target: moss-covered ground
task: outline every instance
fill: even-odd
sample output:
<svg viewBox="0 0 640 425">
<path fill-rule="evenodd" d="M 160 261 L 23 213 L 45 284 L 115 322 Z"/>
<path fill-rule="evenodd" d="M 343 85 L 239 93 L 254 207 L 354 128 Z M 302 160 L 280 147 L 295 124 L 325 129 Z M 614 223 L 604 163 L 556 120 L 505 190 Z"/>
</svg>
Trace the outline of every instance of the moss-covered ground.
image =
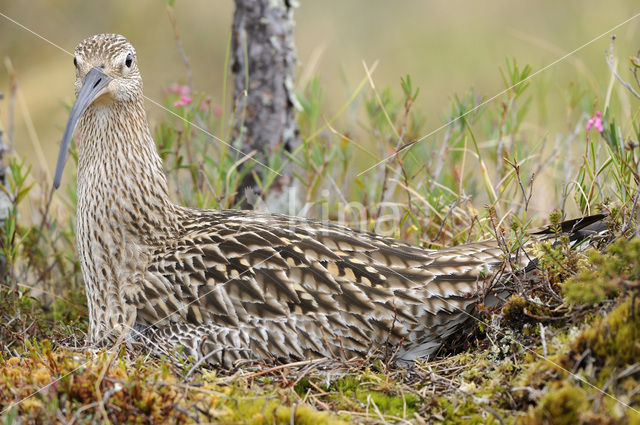
<svg viewBox="0 0 640 425">
<path fill-rule="evenodd" d="M 434 359 L 401 366 L 378 359 L 322 360 L 283 365 L 245 365 L 232 370 L 219 370 L 202 367 L 192 371 L 189 363 L 178 364 L 146 354 L 143 348 L 125 344 L 116 348 L 88 349 L 83 346 L 85 322 L 72 320 L 83 307 L 69 302 L 67 311 L 45 311 L 36 299 L 17 290 L 3 288 L 0 292 L 1 317 L 0 334 L 3 347 L 0 357 L 0 405 L 3 423 L 232 423 L 245 424 L 436 423 L 609 424 L 640 423 L 640 299 L 638 295 L 640 239 L 618 240 L 601 254 L 589 253 L 574 277 L 558 284 L 556 289 L 568 299 L 552 307 L 541 307 L 542 299 L 533 302 L 525 293 L 513 295 L 502 309 L 478 312 L 481 325 L 471 325 L 462 342 L 453 341 L 461 353 L 442 352 Z M 576 299 L 575 285 L 587 288 L 586 278 L 592 279 L 592 291 L 601 295 L 601 286 L 607 287 L 606 296 L 595 296 L 584 288 L 582 300 Z M 58 318 L 70 319 L 64 327 Z"/>
</svg>

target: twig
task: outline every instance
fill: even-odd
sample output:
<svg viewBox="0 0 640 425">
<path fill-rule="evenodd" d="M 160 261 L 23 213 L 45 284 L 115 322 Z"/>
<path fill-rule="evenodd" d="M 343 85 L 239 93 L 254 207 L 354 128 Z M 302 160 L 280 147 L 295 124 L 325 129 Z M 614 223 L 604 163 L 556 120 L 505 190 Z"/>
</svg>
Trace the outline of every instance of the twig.
<svg viewBox="0 0 640 425">
<path fill-rule="evenodd" d="M 544 357 L 548 357 L 548 352 L 546 340 L 546 330 L 544 326 L 540 321 L 539 324 L 541 338 L 541 341 L 543 349 L 543 353 Z"/>
<path fill-rule="evenodd" d="M 180 406 L 176 404 L 173 404 L 172 407 L 174 409 L 183 415 L 189 418 L 195 422 L 196 423 L 200 423 L 197 417 L 192 415 L 186 410 Z"/>
<path fill-rule="evenodd" d="M 297 405 L 298 404 L 294 402 L 291 406 L 290 421 L 289 420 L 290 425 L 295 425 L 295 417 Z"/>
<path fill-rule="evenodd" d="M 250 379 L 283 369 L 288 368 L 320 363 L 324 362 L 328 360 L 327 358 L 320 358 L 318 359 L 313 359 L 285 364 L 280 365 L 276 366 L 257 372 L 244 376 L 245 379 Z M 231 381 L 236 378 L 234 376 L 230 376 L 220 380 L 221 381 L 216 381 L 216 384 L 225 384 Z"/>
<path fill-rule="evenodd" d="M 47 223 L 47 219 L 49 212 L 50 206 L 53 198 L 53 194 L 56 188 L 52 185 L 49 192 L 47 200 L 45 205 L 45 209 L 42 215 L 41 221 L 39 225 L 38 230 L 35 241 L 32 246 L 32 249 L 35 250 L 41 238 L 46 221 Z"/>
<path fill-rule="evenodd" d="M 508 163 L 514 170 L 516 174 L 516 178 L 524 200 L 525 204 L 525 209 L 524 207 L 525 212 L 528 211 L 528 207 L 531 196 L 532 190 L 532 185 L 534 177 L 532 174 L 529 185 L 530 187 L 530 192 L 529 196 L 527 196 L 525 188 L 522 182 L 520 171 L 520 165 L 515 157 L 513 163 L 506 158 L 503 158 L 504 162 Z"/>
<path fill-rule="evenodd" d="M 462 204 L 469 201 L 472 197 L 469 195 L 461 195 L 458 199 L 451 203 L 449 208 L 441 224 L 438 232 L 433 239 L 435 241 L 439 240 L 439 239 L 442 234 L 447 220 L 456 208 Z"/>
<path fill-rule="evenodd" d="M 14 124 L 15 104 L 17 89 L 17 81 L 15 68 L 13 66 L 9 66 L 11 62 L 7 59 L 5 59 L 5 65 L 8 71 L 10 80 L 9 103 L 8 111 L 7 118 L 8 116 L 7 127 L 7 147 L 9 150 L 13 150 L 14 142 Z"/>
<path fill-rule="evenodd" d="M 108 398 L 114 392 L 107 391 L 103 398 L 100 388 L 106 374 L 118 353 L 120 347 L 128 332 L 125 327 L 121 332 L 112 348 L 112 350 L 95 380 L 94 389 L 97 397 L 100 401 L 98 405 L 100 413 L 101 413 L 106 424 L 109 422 L 108 414 L 106 410 L 105 403 Z M 132 326 L 136 316 L 131 316 L 129 323 L 124 324 L 129 328 Z"/>
<path fill-rule="evenodd" d="M 482 406 L 482 408 L 492 414 L 501 425 L 503 425 L 505 424 L 504 420 L 499 414 L 496 410 L 488 406 Z"/>
<path fill-rule="evenodd" d="M 640 94 L 628 83 L 620 77 L 617 73 L 614 68 L 612 58 L 613 60 L 613 47 L 615 39 L 615 35 L 613 35 L 611 39 L 610 49 L 607 51 L 605 51 L 605 60 L 610 69 L 612 73 L 621 84 L 625 87 L 635 96 L 640 99 Z M 637 81 L 637 74 L 636 79 Z"/>
<path fill-rule="evenodd" d="M 633 199 L 632 207 L 629 216 L 628 220 L 625 221 L 620 232 L 624 235 L 628 230 L 630 228 L 634 218 L 634 215 L 636 212 L 637 207 L 640 196 L 640 185 L 637 185 L 635 193 Z"/>
<path fill-rule="evenodd" d="M 193 93 L 192 75 L 192 71 L 189 60 L 184 50 L 180 37 L 178 28 L 177 21 L 174 11 L 174 7 L 167 4 L 167 12 L 173 31 L 177 49 L 185 66 L 186 76 L 187 80 L 187 84 L 189 88 L 191 93 Z"/>
</svg>

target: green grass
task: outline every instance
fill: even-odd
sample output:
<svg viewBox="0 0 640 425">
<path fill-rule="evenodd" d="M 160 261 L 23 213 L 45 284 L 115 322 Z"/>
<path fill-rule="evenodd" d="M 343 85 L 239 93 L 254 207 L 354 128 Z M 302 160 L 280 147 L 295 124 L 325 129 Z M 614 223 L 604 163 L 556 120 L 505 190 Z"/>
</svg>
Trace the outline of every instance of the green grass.
<svg viewBox="0 0 640 425">
<path fill-rule="evenodd" d="M 608 93 L 591 93 L 583 75 L 576 75 L 566 98 L 566 133 L 541 137 L 532 114 L 546 94 L 526 80 L 532 68 L 509 58 L 499 70 L 507 91 L 496 100 L 474 110 L 483 101 L 473 90 L 452 96 L 451 104 L 443 110 L 442 122 L 452 124 L 368 172 L 362 172 L 406 144 L 421 139 L 428 131 L 425 116 L 416 109 L 416 99 L 424 95 L 407 75 L 398 87 L 378 89 L 365 77 L 338 110 L 327 110 L 322 80 L 314 77 L 299 95 L 302 145 L 290 155 L 272 151 L 266 163 L 276 171 L 292 161 L 307 217 L 339 221 L 351 227 L 383 233 L 433 249 L 485 238 L 497 238 L 506 254 L 515 252 L 526 240 L 526 229 L 549 219 L 553 224 L 565 217 L 604 211 L 616 241 L 605 239 L 588 252 L 573 250 L 567 240 L 535 246 L 540 268 L 534 276 L 513 276 L 512 285 L 516 290 L 502 309 L 477 309 L 478 323 L 450 340 L 436 357 L 407 368 L 372 359 L 357 359 L 280 367 L 254 365 L 231 373 L 204 367 L 198 370 L 146 355 L 144 348 L 132 345 L 100 350 L 86 349 L 87 314 L 79 265 L 74 255 L 75 183 L 68 184 L 53 212 L 49 193 L 34 194 L 28 175 L 34 175 L 25 159 L 11 158 L 9 183 L 3 187 L 13 204 L 2 230 L 0 252 L 5 259 L 0 290 L 0 402 L 3 423 L 101 422 L 154 423 L 176 422 L 261 423 L 435 422 L 452 423 L 640 423 L 640 416 L 625 404 L 640 410 L 640 373 L 637 369 L 640 312 L 637 232 L 639 110 L 637 100 L 631 111 L 621 109 L 617 102 L 604 103 Z M 200 208 L 235 208 L 241 201 L 236 190 L 247 169 L 239 166 L 246 159 L 194 128 L 190 121 L 229 141 L 228 113 L 198 107 L 207 94 L 197 92 L 194 103 L 186 107 L 173 108 L 174 95 L 168 94 L 164 104 L 185 120 L 169 114 L 153 128 L 175 202 Z M 586 131 L 584 125 L 596 110 L 604 110 L 604 132 Z M 266 196 L 276 173 L 265 173 L 258 183 Z M 31 195 L 37 210 L 19 216 L 20 207 Z"/>
</svg>

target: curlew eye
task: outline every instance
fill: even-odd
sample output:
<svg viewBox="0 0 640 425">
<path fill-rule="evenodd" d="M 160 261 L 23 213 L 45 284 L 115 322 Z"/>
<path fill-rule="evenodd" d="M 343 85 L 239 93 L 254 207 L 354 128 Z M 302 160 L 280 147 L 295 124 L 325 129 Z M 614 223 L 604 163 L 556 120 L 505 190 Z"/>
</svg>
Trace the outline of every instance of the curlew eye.
<svg viewBox="0 0 640 425">
<path fill-rule="evenodd" d="M 125 65 L 129 68 L 131 67 L 133 59 L 131 54 L 128 54 L 125 60 Z"/>
<path fill-rule="evenodd" d="M 74 56 L 73 63 L 75 68 L 76 67 L 77 69 L 77 58 Z"/>
</svg>

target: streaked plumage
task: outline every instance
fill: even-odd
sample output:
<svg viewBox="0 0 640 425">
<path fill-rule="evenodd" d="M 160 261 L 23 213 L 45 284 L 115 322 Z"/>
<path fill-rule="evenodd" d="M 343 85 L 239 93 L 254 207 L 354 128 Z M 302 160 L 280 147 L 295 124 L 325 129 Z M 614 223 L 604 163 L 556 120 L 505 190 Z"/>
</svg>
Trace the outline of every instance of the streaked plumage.
<svg viewBox="0 0 640 425">
<path fill-rule="evenodd" d="M 77 121 L 79 125 L 77 240 L 90 313 L 90 337 L 94 343 L 151 326 L 155 344 L 168 351 L 183 345 L 195 358 L 228 365 L 237 359 L 272 359 L 283 361 L 323 356 L 363 355 L 380 348 L 397 348 L 397 358 L 407 360 L 433 353 L 445 338 L 457 331 L 493 283 L 491 276 L 505 255 L 492 240 L 439 250 L 427 250 L 388 238 L 306 219 L 238 211 L 198 210 L 173 204 L 168 197 L 166 179 L 145 117 L 141 77 L 137 66 L 135 49 L 120 35 L 98 35 L 84 40 L 75 50 L 77 101 L 65 132 L 55 184 L 59 182 L 69 140 Z"/>
</svg>

